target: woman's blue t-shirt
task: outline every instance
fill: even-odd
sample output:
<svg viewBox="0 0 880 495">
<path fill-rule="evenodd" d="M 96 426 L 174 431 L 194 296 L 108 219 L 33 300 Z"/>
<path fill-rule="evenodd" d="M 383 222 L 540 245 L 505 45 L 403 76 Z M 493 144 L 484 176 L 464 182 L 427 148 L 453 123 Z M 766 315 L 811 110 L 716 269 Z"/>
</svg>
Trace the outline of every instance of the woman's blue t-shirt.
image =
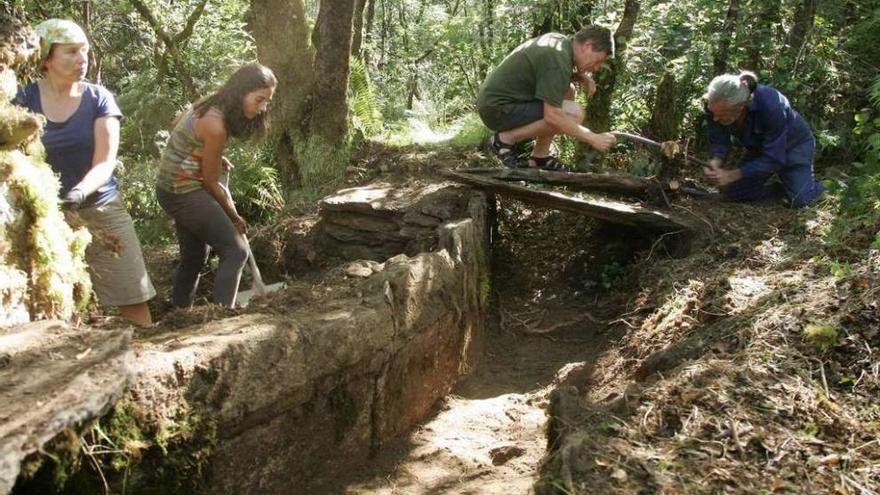
<svg viewBox="0 0 880 495">
<path fill-rule="evenodd" d="M 104 87 L 83 81 L 83 92 L 81 102 L 77 110 L 64 122 L 47 122 L 42 138 L 42 142 L 46 151 L 47 161 L 61 178 L 61 195 L 65 194 L 83 179 L 91 168 L 94 152 L 94 124 L 97 119 L 104 117 L 122 118 L 122 114 L 112 94 Z M 38 83 L 32 83 L 20 89 L 14 102 L 35 113 L 44 114 L 42 107 Z M 84 206 L 103 205 L 115 198 L 118 194 L 118 184 L 114 173 L 108 181 L 86 199 Z"/>
</svg>

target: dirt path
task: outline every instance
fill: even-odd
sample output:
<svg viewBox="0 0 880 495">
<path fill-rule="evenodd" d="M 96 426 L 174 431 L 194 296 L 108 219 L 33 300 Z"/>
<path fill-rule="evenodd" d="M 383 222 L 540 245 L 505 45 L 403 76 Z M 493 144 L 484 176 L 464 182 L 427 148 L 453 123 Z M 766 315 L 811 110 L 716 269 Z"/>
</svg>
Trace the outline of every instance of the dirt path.
<svg viewBox="0 0 880 495">
<path fill-rule="evenodd" d="M 339 492 L 349 494 L 500 494 L 509 495 L 530 493 L 546 448 L 544 431 L 546 402 L 559 370 L 568 364 L 592 361 L 597 347 L 585 342 L 596 339 L 595 329 L 585 327 L 567 332 L 581 334 L 582 344 L 533 336 L 523 336 L 495 327 L 491 332 L 482 366 L 438 407 L 434 415 L 427 419 L 405 439 L 387 448 Z"/>
</svg>

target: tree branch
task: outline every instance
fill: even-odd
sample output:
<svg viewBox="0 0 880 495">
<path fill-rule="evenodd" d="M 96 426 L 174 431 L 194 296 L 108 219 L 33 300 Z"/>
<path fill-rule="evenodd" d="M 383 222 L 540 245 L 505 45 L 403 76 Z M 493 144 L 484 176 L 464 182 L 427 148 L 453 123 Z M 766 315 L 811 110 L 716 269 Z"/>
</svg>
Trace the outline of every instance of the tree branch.
<svg viewBox="0 0 880 495">
<path fill-rule="evenodd" d="M 193 101 L 199 98 L 199 93 L 191 74 L 184 64 L 176 42 L 162 27 L 147 6 L 142 0 L 129 0 L 133 6 L 152 28 L 158 37 L 165 45 L 175 67 L 183 80 L 184 87 L 189 98 Z M 204 0 L 202 4 L 195 10 L 204 9 Z"/>
<path fill-rule="evenodd" d="M 173 41 L 174 39 L 175 44 L 179 45 L 185 42 L 192 35 L 195 25 L 203 13 L 208 2 L 208 0 L 202 0 L 200 4 L 195 8 L 188 18 L 186 23 L 184 29 L 174 36 Z"/>
</svg>

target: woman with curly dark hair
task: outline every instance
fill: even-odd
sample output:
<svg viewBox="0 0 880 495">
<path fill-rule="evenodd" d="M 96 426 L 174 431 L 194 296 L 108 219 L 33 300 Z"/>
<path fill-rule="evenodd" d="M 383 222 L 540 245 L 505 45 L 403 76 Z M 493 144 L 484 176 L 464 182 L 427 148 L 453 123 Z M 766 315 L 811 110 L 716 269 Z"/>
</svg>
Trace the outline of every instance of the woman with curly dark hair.
<svg viewBox="0 0 880 495">
<path fill-rule="evenodd" d="M 180 263 L 175 276 L 172 297 L 174 306 L 187 307 L 192 305 L 200 274 L 211 249 L 218 253 L 220 260 L 214 284 L 214 302 L 226 306 L 234 306 L 242 270 L 247 261 L 248 251 L 245 236 L 247 224 L 238 213 L 227 186 L 227 177 L 232 164 L 222 155 L 229 138 L 256 140 L 265 136 L 268 125 L 268 105 L 273 96 L 277 81 L 271 70 L 255 62 L 239 68 L 220 89 L 211 95 L 199 100 L 176 121 L 161 159 L 157 183 L 157 198 L 161 207 L 173 218 L 180 250 Z"/>
</svg>

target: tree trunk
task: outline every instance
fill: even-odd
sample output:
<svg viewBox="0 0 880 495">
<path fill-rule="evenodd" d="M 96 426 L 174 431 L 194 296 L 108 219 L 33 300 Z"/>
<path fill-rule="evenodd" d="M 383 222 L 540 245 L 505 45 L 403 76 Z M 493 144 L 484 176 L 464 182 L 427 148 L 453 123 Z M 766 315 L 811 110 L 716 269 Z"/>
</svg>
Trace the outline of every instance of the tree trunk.
<svg viewBox="0 0 880 495">
<path fill-rule="evenodd" d="M 314 69 L 315 76 L 310 93 L 304 105 L 303 117 L 300 129 L 303 134 L 319 136 L 331 146 L 342 146 L 347 133 L 347 106 L 346 95 L 348 84 L 349 66 L 352 38 L 352 22 L 355 0 L 322 1 L 315 28 L 321 41 L 315 56 Z"/>
<path fill-rule="evenodd" d="M 730 0 L 728 9 L 720 35 L 718 50 L 713 57 L 713 66 L 715 75 L 720 75 L 726 73 L 730 46 L 735 33 L 735 26 L 737 21 L 739 9 L 739 0 Z"/>
<path fill-rule="evenodd" d="M 412 71 L 407 84 L 407 97 L 406 110 L 412 110 L 415 100 L 418 96 L 418 72 L 415 67 Z"/>
<path fill-rule="evenodd" d="M 640 8 L 640 2 L 636 0 L 626 0 L 623 15 L 620 23 L 614 34 L 616 46 L 616 56 L 607 64 L 609 69 L 600 72 L 597 79 L 597 91 L 591 100 L 587 109 L 586 126 L 595 132 L 606 132 L 610 127 L 611 120 L 610 115 L 611 98 L 613 94 L 617 77 L 625 68 L 624 54 L 628 40 L 632 37 L 634 27 Z"/>
<path fill-rule="evenodd" d="M 489 63 L 492 57 L 492 48 L 494 36 L 494 8 L 495 0 L 483 0 L 483 10 L 479 27 L 480 41 L 480 60 L 478 66 L 479 73 L 477 78 L 483 81 L 488 72 Z"/>
<path fill-rule="evenodd" d="M 386 50 L 388 34 L 388 13 L 387 0 L 382 0 L 382 23 L 380 43 L 380 55 L 378 64 L 381 68 L 385 63 L 386 57 Z"/>
<path fill-rule="evenodd" d="M 748 61 L 746 65 L 747 70 L 759 71 L 764 66 L 762 55 L 766 55 L 766 48 L 774 43 L 774 31 L 773 26 L 778 22 L 780 13 L 781 3 L 779 0 L 766 0 L 758 13 L 757 19 L 753 28 L 753 35 L 748 38 L 747 45 Z"/>
<path fill-rule="evenodd" d="M 373 47 L 371 42 L 373 37 L 373 29 L 375 10 L 375 5 L 378 0 L 366 0 L 368 3 L 365 16 L 363 34 L 364 40 L 367 41 L 366 47 Z M 366 66 L 368 62 L 370 54 L 368 48 L 362 48 L 362 58 Z"/>
<path fill-rule="evenodd" d="M 301 107 L 305 93 L 310 86 L 313 76 L 312 64 L 313 51 L 309 44 L 305 12 L 302 0 L 251 0 L 250 27 L 255 39 L 259 60 L 274 71 L 278 81 L 271 113 L 273 124 L 271 138 L 275 145 L 275 158 L 285 192 L 299 188 L 301 181 L 298 164 L 294 152 L 293 143 L 296 136 L 290 131 L 299 128 Z"/>
<path fill-rule="evenodd" d="M 806 41 L 808 34 L 813 27 L 814 23 L 818 0 L 802 0 L 795 12 L 794 19 L 794 23 L 790 32 L 788 43 L 791 55 L 796 59 L 800 57 L 801 51 Z"/>
<path fill-rule="evenodd" d="M 363 36 L 364 14 L 367 0 L 354 0 L 356 1 L 354 9 L 353 20 L 353 33 L 351 45 L 351 55 L 361 59 L 361 48 Z"/>
<path fill-rule="evenodd" d="M 665 72 L 657 88 L 649 128 L 649 133 L 658 141 L 663 141 L 676 140 L 678 136 L 678 130 L 680 122 L 678 109 L 676 105 L 676 82 L 675 75 L 671 72 Z"/>
</svg>

